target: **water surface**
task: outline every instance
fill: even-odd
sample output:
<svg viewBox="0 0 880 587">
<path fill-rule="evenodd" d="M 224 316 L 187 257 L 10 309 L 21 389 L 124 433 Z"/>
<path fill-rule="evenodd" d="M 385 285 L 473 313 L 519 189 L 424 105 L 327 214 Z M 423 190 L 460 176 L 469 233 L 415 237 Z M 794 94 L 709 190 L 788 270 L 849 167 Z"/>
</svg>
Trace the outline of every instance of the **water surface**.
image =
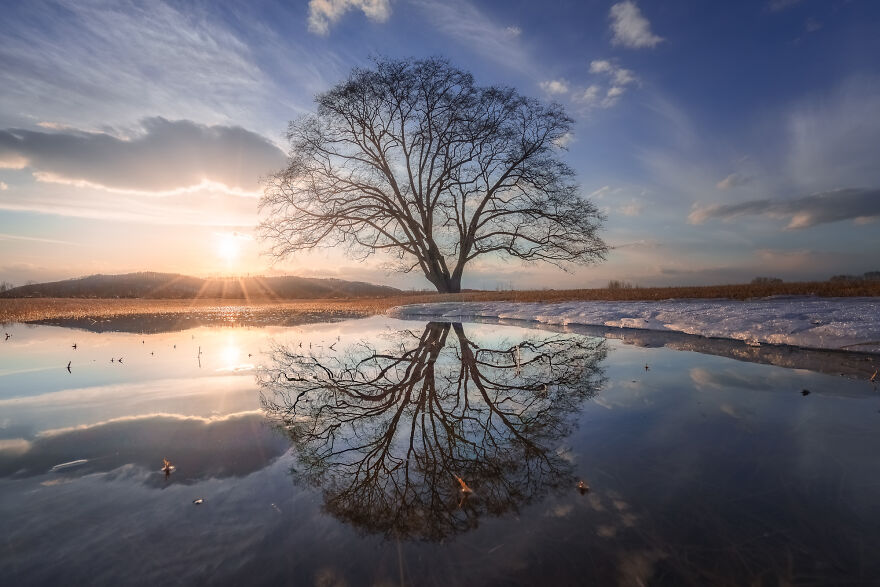
<svg viewBox="0 0 880 587">
<path fill-rule="evenodd" d="M 49 326 L 6 325 L 11 338 L 0 341 L 0 576 L 9 584 L 144 584 L 158 581 L 236 584 L 371 585 L 436 584 L 868 584 L 879 580 L 880 505 L 874 497 L 880 485 L 880 395 L 865 378 L 841 377 L 825 362 L 820 373 L 665 348 L 646 348 L 585 334 L 526 329 L 510 325 L 430 323 L 373 318 L 327 324 L 251 327 L 144 328 L 149 333 L 99 332 Z M 161 471 L 165 457 L 175 466 L 170 475 Z"/>
</svg>

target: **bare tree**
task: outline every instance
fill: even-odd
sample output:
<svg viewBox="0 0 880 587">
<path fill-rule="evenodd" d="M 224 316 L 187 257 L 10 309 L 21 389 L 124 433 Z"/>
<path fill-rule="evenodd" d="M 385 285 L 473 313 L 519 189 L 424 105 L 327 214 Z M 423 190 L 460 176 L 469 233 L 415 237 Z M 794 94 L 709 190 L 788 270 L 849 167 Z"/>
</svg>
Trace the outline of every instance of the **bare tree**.
<svg viewBox="0 0 880 587">
<path fill-rule="evenodd" d="M 259 208 L 268 215 L 260 225 L 260 235 L 270 243 L 269 253 L 277 258 L 322 246 L 346 246 L 359 259 L 383 250 L 393 255 L 395 268 L 406 272 L 420 269 L 439 292 L 459 292 L 465 265 L 482 255 L 510 256 L 526 261 L 545 261 L 564 268 L 571 263 L 589 263 L 603 259 L 608 247 L 597 234 L 603 218 L 594 205 L 582 197 L 572 169 L 558 157 L 573 121 L 559 104 L 544 104 L 505 87 L 478 87 L 471 76 L 440 57 L 423 60 L 379 60 L 372 69 L 354 68 L 348 79 L 317 97 L 317 112 L 290 123 L 287 135 L 290 145 L 288 166 L 269 180 Z"/>
<path fill-rule="evenodd" d="M 380 533 L 389 537 L 440 540 L 475 527 L 480 517 L 514 511 L 552 491 L 576 488 L 570 462 L 556 449 L 571 430 L 581 405 L 594 394 L 605 378 L 601 365 L 606 355 L 604 340 L 574 335 L 554 335 L 513 343 L 500 342 L 486 348 L 467 338 L 462 324 L 428 323 L 422 333 L 404 330 L 389 338 L 382 349 L 366 342 L 331 354 L 315 355 L 292 345 L 274 347 L 268 366 L 260 372 L 261 402 L 268 418 L 291 436 L 298 464 L 293 471 L 296 480 L 323 489 L 325 510 L 365 531 Z M 476 492 L 473 500 L 461 492 L 458 477 Z"/>
</svg>

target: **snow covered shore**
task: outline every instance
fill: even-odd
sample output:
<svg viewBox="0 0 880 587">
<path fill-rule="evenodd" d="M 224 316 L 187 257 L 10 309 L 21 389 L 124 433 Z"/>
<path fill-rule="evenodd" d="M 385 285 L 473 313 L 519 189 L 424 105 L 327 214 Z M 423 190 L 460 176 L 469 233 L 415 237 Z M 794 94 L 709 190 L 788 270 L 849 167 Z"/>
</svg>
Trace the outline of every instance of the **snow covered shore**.
<svg viewBox="0 0 880 587">
<path fill-rule="evenodd" d="M 477 302 L 450 302 L 401 306 L 390 310 L 390 315 L 402 318 L 441 318 L 445 319 L 492 318 L 529 321 L 558 326 L 574 324 L 674 332 L 744 341 L 753 344 L 763 343 L 792 345 L 807 348 L 845 350 L 880 353 L 880 298 L 846 298 L 781 297 L 749 301 L 719 300 L 671 300 L 644 302 L 581 301 L 558 303 Z"/>
</svg>

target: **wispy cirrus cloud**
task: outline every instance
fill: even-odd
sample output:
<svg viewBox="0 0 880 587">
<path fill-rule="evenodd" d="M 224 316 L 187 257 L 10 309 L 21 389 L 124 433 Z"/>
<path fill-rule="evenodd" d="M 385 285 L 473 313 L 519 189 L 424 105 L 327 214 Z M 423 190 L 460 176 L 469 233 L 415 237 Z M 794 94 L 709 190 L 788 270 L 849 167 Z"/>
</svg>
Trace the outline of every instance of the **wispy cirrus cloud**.
<svg viewBox="0 0 880 587">
<path fill-rule="evenodd" d="M 722 190 L 728 190 L 740 186 L 748 184 L 752 178 L 738 173 L 731 173 L 716 184 L 717 189 Z"/>
<path fill-rule="evenodd" d="M 877 163 L 877 153 L 880 148 L 880 76 L 856 76 L 845 81 L 830 91 L 817 93 L 797 102 L 784 116 L 785 158 L 773 173 L 786 172 L 800 192 L 823 191 L 836 187 L 850 185 L 880 185 L 880 167 Z"/>
<path fill-rule="evenodd" d="M 798 196 L 833 192 L 843 187 L 880 186 L 880 171 L 875 154 L 880 146 L 880 77 L 859 75 L 851 77 L 825 91 L 817 92 L 778 106 L 771 115 L 757 117 L 744 122 L 747 132 L 725 145 L 702 133 L 685 108 L 671 100 L 655 100 L 657 130 L 666 142 L 640 149 L 639 156 L 655 183 L 664 187 L 660 192 L 684 207 L 681 216 L 686 217 L 692 204 L 697 201 L 699 213 L 717 205 L 737 205 L 761 199 L 786 201 L 772 196 L 776 194 Z M 716 190 L 726 192 L 723 199 Z"/>
<path fill-rule="evenodd" d="M 824 27 L 823 23 L 813 18 L 809 18 L 805 21 L 804 28 L 805 32 L 809 33 L 813 33 L 819 31 Z"/>
<path fill-rule="evenodd" d="M 111 3 L 88 0 L 73 3 L 31 2 L 26 10 L 9 10 L 0 21 L 0 112 L 1 124 L 21 126 L 34 120 L 52 120 L 53 124 L 95 128 L 141 118 L 147 113 L 212 122 L 229 122 L 255 126 L 255 119 L 265 120 L 265 112 L 278 108 L 281 93 L 274 77 L 266 73 L 256 51 L 266 52 L 265 46 L 252 47 L 240 32 L 228 26 L 213 12 L 161 0 L 123 0 Z"/>
<path fill-rule="evenodd" d="M 699 224 L 711 219 L 731 220 L 746 215 L 765 215 L 775 218 L 789 218 L 788 229 L 808 228 L 816 225 L 846 220 L 856 220 L 861 222 L 880 217 L 880 188 L 862 189 L 851 188 L 831 191 L 788 200 L 778 200 L 764 199 L 726 205 L 720 205 L 694 209 L 688 217 L 690 223 Z"/>
<path fill-rule="evenodd" d="M 618 211 L 625 216 L 637 216 L 641 214 L 644 208 L 644 203 L 635 200 L 631 200 L 631 201 L 619 207 Z"/>
<path fill-rule="evenodd" d="M 13 240 L 31 242 L 35 242 L 51 244 L 75 245 L 76 243 L 70 241 L 36 237 L 32 237 L 20 235 L 6 234 L 0 233 L 0 241 L 9 240 Z"/>
<path fill-rule="evenodd" d="M 638 6 L 634 1 L 627 0 L 613 5 L 610 10 L 609 15 L 613 35 L 612 44 L 619 45 L 629 48 L 652 48 L 665 40 L 652 32 L 650 23 L 642 14 Z"/>
<path fill-rule="evenodd" d="M 340 20 L 343 15 L 352 10 L 360 10 L 368 19 L 379 23 L 386 22 L 391 14 L 391 8 L 389 0 L 310 0 L 308 5 L 309 9 L 308 22 L 308 31 L 320 35 L 327 35 L 331 26 Z"/>
<path fill-rule="evenodd" d="M 29 168 L 38 180 L 137 192 L 165 192 L 198 188 L 206 185 L 243 193 L 256 193 L 259 189 L 259 179 L 280 168 L 286 157 L 279 148 L 258 134 L 236 126 L 204 125 L 186 120 L 169 121 L 163 118 L 149 118 L 141 121 L 138 133 L 131 137 L 123 137 L 106 132 L 90 132 L 71 130 L 48 132 L 17 129 L 0 130 L 0 167 Z"/>
<path fill-rule="evenodd" d="M 90 188 L 84 185 L 46 184 L 35 184 L 30 187 L 11 191 L 0 200 L 0 210 L 27 212 L 58 216 L 164 226 L 201 226 L 222 227 L 253 226 L 258 220 L 254 198 L 224 191 L 214 190 L 207 186 L 201 189 L 177 193 L 171 196 L 157 195 L 146 196 L 127 192 L 111 192 Z"/>
<path fill-rule="evenodd" d="M 469 47 L 485 59 L 519 71 L 537 80 L 541 78 L 541 69 L 535 62 L 531 54 L 525 50 L 519 41 L 521 31 L 519 27 L 506 25 L 498 22 L 467 0 L 413 0 L 413 4 L 417 6 L 425 13 L 429 20 L 441 33 Z"/>
<path fill-rule="evenodd" d="M 803 0 L 770 0 L 767 5 L 767 9 L 772 12 L 778 12 L 784 10 L 793 6 L 800 3 Z"/>
</svg>

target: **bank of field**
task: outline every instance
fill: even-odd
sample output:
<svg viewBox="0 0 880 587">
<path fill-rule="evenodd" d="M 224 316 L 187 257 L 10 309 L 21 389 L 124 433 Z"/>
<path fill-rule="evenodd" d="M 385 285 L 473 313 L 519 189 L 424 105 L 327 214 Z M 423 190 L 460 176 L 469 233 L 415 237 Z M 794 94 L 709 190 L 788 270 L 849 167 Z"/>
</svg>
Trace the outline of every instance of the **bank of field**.
<svg viewBox="0 0 880 587">
<path fill-rule="evenodd" d="M 318 313 L 344 316 L 365 316 L 382 313 L 394 306 L 418 303 L 465 301 L 559 302 L 570 301 L 642 301 L 676 299 L 712 299 L 723 298 L 739 300 L 791 295 L 811 295 L 826 297 L 880 296 L 880 281 L 854 281 L 850 282 L 817 282 L 729 285 L 694 287 L 633 288 L 513 291 L 475 291 L 458 294 L 440 294 L 412 293 L 380 298 L 293 300 L 286 301 L 259 299 L 204 299 L 182 300 L 147 299 L 34 298 L 0 299 L 0 322 L 26 322 L 39 320 L 126 316 L 160 313 L 165 314 L 228 314 L 232 316 L 244 312 L 251 314 L 274 313 Z"/>
</svg>

